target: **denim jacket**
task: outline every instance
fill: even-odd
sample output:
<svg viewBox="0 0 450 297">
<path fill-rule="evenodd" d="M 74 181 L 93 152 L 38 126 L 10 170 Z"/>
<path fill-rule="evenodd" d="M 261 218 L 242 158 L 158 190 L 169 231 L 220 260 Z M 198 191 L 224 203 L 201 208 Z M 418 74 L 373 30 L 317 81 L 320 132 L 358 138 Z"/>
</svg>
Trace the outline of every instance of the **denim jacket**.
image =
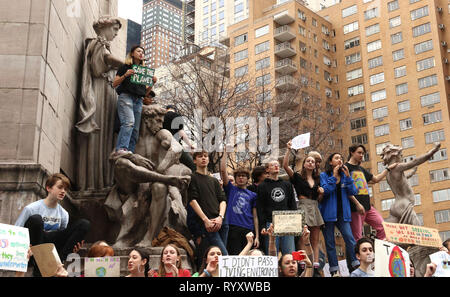
<svg viewBox="0 0 450 297">
<path fill-rule="evenodd" d="M 337 200 L 336 183 L 337 179 L 333 175 L 329 176 L 325 171 L 320 174 L 320 184 L 324 191 L 324 195 L 322 200 L 319 206 L 322 216 L 325 222 L 337 222 Z M 342 196 L 343 218 L 345 222 L 351 222 L 351 215 L 350 202 L 348 196 L 352 195 L 356 195 L 358 193 L 353 180 L 351 177 L 347 177 L 342 171 L 341 174 L 341 186 Z"/>
</svg>

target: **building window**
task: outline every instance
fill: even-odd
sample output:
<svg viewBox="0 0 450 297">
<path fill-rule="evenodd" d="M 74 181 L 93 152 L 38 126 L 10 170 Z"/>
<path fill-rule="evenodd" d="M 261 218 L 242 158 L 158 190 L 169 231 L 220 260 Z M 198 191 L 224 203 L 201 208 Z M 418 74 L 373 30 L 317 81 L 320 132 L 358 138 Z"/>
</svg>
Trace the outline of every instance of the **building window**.
<svg viewBox="0 0 450 297">
<path fill-rule="evenodd" d="M 358 53 L 355 53 L 345 57 L 346 64 L 348 65 L 361 61 L 361 56 L 360 52 L 356 52 Z"/>
<path fill-rule="evenodd" d="M 235 57 L 234 61 L 237 62 L 244 59 L 248 57 L 248 49 L 246 49 L 235 53 L 234 56 Z"/>
<path fill-rule="evenodd" d="M 447 149 L 445 148 L 443 149 L 441 149 L 434 154 L 430 159 L 429 162 L 431 163 L 440 161 L 449 159 L 448 158 L 447 153 Z"/>
<path fill-rule="evenodd" d="M 369 43 L 367 43 L 367 50 L 368 52 L 372 52 L 377 50 L 381 48 L 382 45 L 381 40 L 377 40 Z"/>
<path fill-rule="evenodd" d="M 271 78 L 271 76 L 269 72 L 268 74 L 261 76 L 257 77 L 256 80 L 256 86 L 263 86 L 269 84 L 270 84 Z"/>
<path fill-rule="evenodd" d="M 437 75 L 435 74 L 433 75 L 432 75 L 418 79 L 419 89 L 427 88 L 432 86 L 437 85 L 438 81 L 437 79 Z"/>
<path fill-rule="evenodd" d="M 247 74 L 248 72 L 248 65 L 245 65 L 241 67 L 235 69 L 234 76 L 237 77 L 241 77 Z"/>
<path fill-rule="evenodd" d="M 235 38 L 235 46 L 241 45 L 242 44 L 248 41 L 248 34 L 246 33 L 243 34 L 236 37 Z"/>
<path fill-rule="evenodd" d="M 431 25 L 428 21 L 428 23 L 422 24 L 418 26 L 412 28 L 413 33 L 413 37 L 417 37 L 425 34 L 431 32 Z"/>
<path fill-rule="evenodd" d="M 415 146 L 414 139 L 414 137 L 412 136 L 407 137 L 401 138 L 401 144 L 404 149 L 411 148 Z"/>
<path fill-rule="evenodd" d="M 418 72 L 435 67 L 435 61 L 434 57 L 430 57 L 416 62 L 417 70 Z"/>
<path fill-rule="evenodd" d="M 344 25 L 343 32 L 344 30 L 344 34 L 347 34 L 351 32 L 355 31 L 359 29 L 358 21 Z"/>
<path fill-rule="evenodd" d="M 366 36 L 370 36 L 372 35 L 380 32 L 380 27 L 378 23 L 373 25 L 372 25 L 368 27 L 366 27 Z"/>
<path fill-rule="evenodd" d="M 400 50 L 393 51 L 393 60 L 394 62 L 402 59 L 405 58 L 404 51 L 404 49 L 398 49 Z"/>
<path fill-rule="evenodd" d="M 385 135 L 389 135 L 389 124 L 384 124 L 382 125 L 376 126 L 374 127 L 374 131 L 375 137 L 383 136 Z"/>
<path fill-rule="evenodd" d="M 359 85 L 358 85 L 351 87 L 348 88 L 348 96 L 355 96 L 364 93 L 364 86 L 365 85 L 361 84 Z"/>
<path fill-rule="evenodd" d="M 342 18 L 349 17 L 347 16 L 353 15 L 357 13 L 357 5 L 353 5 L 353 6 L 348 7 L 342 10 Z"/>
<path fill-rule="evenodd" d="M 374 102 L 386 99 L 386 91 L 387 90 L 383 89 L 371 93 L 371 101 Z"/>
<path fill-rule="evenodd" d="M 401 83 L 403 84 L 396 85 L 396 95 L 398 96 L 408 93 L 408 84 L 406 83 Z"/>
<path fill-rule="evenodd" d="M 440 110 L 438 111 L 437 111 L 425 114 L 422 115 L 424 125 L 432 124 L 434 123 L 441 122 L 442 120 L 442 114 Z"/>
<path fill-rule="evenodd" d="M 269 25 L 265 25 L 267 26 L 264 26 L 255 30 L 255 38 L 257 38 L 269 33 Z"/>
<path fill-rule="evenodd" d="M 449 180 L 450 178 L 449 168 L 442 168 L 444 169 L 432 170 L 430 172 L 430 178 L 431 182 L 438 182 L 446 180 Z"/>
<path fill-rule="evenodd" d="M 257 71 L 263 69 L 268 68 L 266 67 L 270 67 L 270 57 L 265 57 L 267 58 L 264 58 L 260 60 L 256 61 L 255 67 Z"/>
<path fill-rule="evenodd" d="M 397 32 L 399 33 L 392 34 L 391 37 L 391 44 L 396 44 L 402 42 L 402 32 Z"/>
<path fill-rule="evenodd" d="M 435 211 L 435 218 L 436 224 L 438 224 L 448 222 L 450 221 L 450 209 L 445 209 L 447 210 L 443 210 Z"/>
<path fill-rule="evenodd" d="M 248 82 L 244 82 L 242 83 L 237 85 L 236 88 L 236 92 L 235 90 L 236 94 L 238 94 L 244 92 L 248 90 L 249 84 Z"/>
<path fill-rule="evenodd" d="M 425 139 L 427 144 L 428 144 L 445 140 L 445 136 L 444 131 L 442 128 L 441 130 L 437 130 L 425 133 Z"/>
<path fill-rule="evenodd" d="M 368 65 L 369 69 L 372 69 L 383 65 L 383 61 L 382 56 L 379 56 L 368 60 Z"/>
<path fill-rule="evenodd" d="M 424 107 L 428 106 L 433 105 L 440 102 L 440 94 L 439 92 L 435 92 L 435 93 L 425 95 L 420 97 L 421 102 L 421 106 Z"/>
<path fill-rule="evenodd" d="M 263 52 L 268 51 L 270 48 L 270 43 L 269 41 L 265 41 L 265 42 L 258 44 L 255 46 L 255 54 L 259 54 Z"/>
<path fill-rule="evenodd" d="M 379 11 L 378 7 L 377 7 L 364 11 L 364 16 L 365 20 L 369 20 L 375 18 L 379 16 Z"/>
<path fill-rule="evenodd" d="M 419 43 L 415 45 L 415 54 L 419 54 L 433 49 L 433 41 L 431 40 L 427 40 L 429 41 L 426 41 Z"/>
<path fill-rule="evenodd" d="M 373 112 L 373 118 L 374 120 L 379 119 L 381 119 L 388 116 L 388 110 L 387 106 L 386 106 L 378 108 L 374 109 L 373 108 L 372 114 Z"/>
<path fill-rule="evenodd" d="M 434 191 L 432 192 L 433 198 L 433 202 L 437 202 L 448 201 L 450 200 L 450 188 L 441 190 Z"/>
<path fill-rule="evenodd" d="M 389 26 L 390 28 L 394 28 L 401 25 L 401 18 L 402 17 L 399 16 L 389 19 Z"/>
<path fill-rule="evenodd" d="M 376 74 L 372 75 L 369 77 L 370 85 L 373 85 L 378 84 L 384 82 L 385 78 L 384 76 L 384 72 L 383 72 Z"/>
<path fill-rule="evenodd" d="M 271 91 L 266 91 L 268 92 L 261 93 L 256 96 L 257 103 L 261 104 L 263 103 L 271 100 Z"/>
<path fill-rule="evenodd" d="M 401 67 L 394 68 L 394 77 L 397 78 L 404 76 L 406 76 L 406 66 L 399 66 Z"/>
<path fill-rule="evenodd" d="M 238 13 L 242 12 L 244 7 L 243 8 L 243 3 L 239 3 L 235 5 L 234 10 L 234 14 L 238 14 Z"/>
<path fill-rule="evenodd" d="M 391 198 L 389 199 L 385 199 L 381 201 L 382 211 L 385 211 L 390 210 L 390 209 L 392 205 L 395 201 L 395 198 Z M 380 192 L 389 191 L 390 189 L 388 185 L 383 185 L 383 191 L 381 191 L 382 186 L 380 181 Z M 385 189 L 388 188 L 388 190 Z M 383 182 L 385 182 L 384 180 Z"/>
<path fill-rule="evenodd" d="M 352 144 L 366 144 L 368 143 L 368 139 L 367 134 L 362 134 L 360 135 L 352 136 L 351 140 L 352 142 Z"/>
<path fill-rule="evenodd" d="M 424 6 L 424 7 L 419 8 L 411 11 L 411 20 L 413 21 L 415 20 L 429 15 L 428 8 L 428 6 Z"/>
<path fill-rule="evenodd" d="M 394 1 L 388 2 L 387 7 L 388 5 L 388 10 L 389 12 L 399 9 L 399 5 L 398 0 L 396 0 Z"/>
<path fill-rule="evenodd" d="M 412 128 L 412 119 L 410 118 L 406 118 L 408 119 L 404 119 L 399 121 L 400 125 L 400 131 L 404 131 Z"/>
<path fill-rule="evenodd" d="M 305 37 L 306 37 L 306 29 L 302 26 L 299 25 L 299 34 Z"/>
<path fill-rule="evenodd" d="M 359 36 L 354 38 L 353 38 L 345 41 L 344 44 L 344 48 L 347 49 L 354 48 L 352 47 L 359 46 L 360 44 L 360 40 Z"/>
<path fill-rule="evenodd" d="M 347 81 L 353 80 L 358 78 L 362 77 L 362 68 L 358 68 L 360 69 L 357 69 L 350 71 L 346 73 L 346 77 Z"/>
<path fill-rule="evenodd" d="M 398 103 L 398 111 L 399 113 L 409 111 L 410 109 L 410 101 L 408 100 L 404 100 L 406 101 L 402 101 Z"/>
<path fill-rule="evenodd" d="M 352 130 L 359 129 L 363 127 L 366 127 L 366 118 L 360 118 L 352 120 L 351 121 L 351 128 Z"/>
</svg>

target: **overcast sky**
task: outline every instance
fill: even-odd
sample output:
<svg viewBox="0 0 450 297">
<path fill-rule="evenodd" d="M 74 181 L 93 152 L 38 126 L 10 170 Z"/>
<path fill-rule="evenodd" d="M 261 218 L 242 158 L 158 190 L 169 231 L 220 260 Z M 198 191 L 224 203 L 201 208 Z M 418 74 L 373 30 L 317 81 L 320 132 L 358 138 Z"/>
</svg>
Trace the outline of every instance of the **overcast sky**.
<svg viewBox="0 0 450 297">
<path fill-rule="evenodd" d="M 118 3 L 118 16 L 125 19 L 129 19 L 134 21 L 140 24 L 142 24 L 142 12 L 143 0 L 119 0 Z"/>
</svg>

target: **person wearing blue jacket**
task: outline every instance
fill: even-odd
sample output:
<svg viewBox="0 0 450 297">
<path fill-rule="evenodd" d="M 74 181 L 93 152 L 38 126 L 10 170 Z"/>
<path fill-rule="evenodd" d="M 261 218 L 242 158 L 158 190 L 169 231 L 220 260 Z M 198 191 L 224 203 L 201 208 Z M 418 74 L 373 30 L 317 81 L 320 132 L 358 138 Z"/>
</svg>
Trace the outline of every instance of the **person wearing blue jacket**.
<svg viewBox="0 0 450 297">
<path fill-rule="evenodd" d="M 350 199 L 355 202 L 356 198 L 352 195 L 357 195 L 357 190 L 347 167 L 343 163 L 342 155 L 338 153 L 333 153 L 328 158 L 325 165 L 325 172 L 320 173 L 320 184 L 324 191 L 323 198 L 319 205 L 319 209 L 325 222 L 323 232 L 328 258 L 330 275 L 334 276 L 338 276 L 339 268 L 335 245 L 335 226 L 341 232 L 345 242 L 347 255 L 350 256 L 352 268 L 356 268 L 360 264 L 356 257 L 354 249 L 356 243 L 353 236 L 350 224 L 351 218 Z"/>
</svg>

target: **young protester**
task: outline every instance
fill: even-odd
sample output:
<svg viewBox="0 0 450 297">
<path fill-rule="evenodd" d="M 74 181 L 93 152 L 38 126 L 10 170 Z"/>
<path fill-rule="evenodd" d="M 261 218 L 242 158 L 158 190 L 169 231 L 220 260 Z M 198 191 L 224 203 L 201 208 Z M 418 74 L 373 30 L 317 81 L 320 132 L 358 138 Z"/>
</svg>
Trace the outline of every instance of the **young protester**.
<svg viewBox="0 0 450 297">
<path fill-rule="evenodd" d="M 353 237 L 350 224 L 351 220 L 351 214 L 349 196 L 355 203 L 360 204 L 353 195 L 356 195 L 357 191 L 348 169 L 343 163 L 342 155 L 338 153 L 333 153 L 328 158 L 325 164 L 325 172 L 320 173 L 320 183 L 324 190 L 324 196 L 319 206 L 322 216 L 325 222 L 325 226 L 323 231 L 327 252 L 330 269 L 329 269 L 331 276 L 339 276 L 339 268 L 335 245 L 335 227 L 337 227 L 343 236 L 346 248 L 346 254 L 350 257 L 352 266 L 355 269 L 359 264 L 354 251 L 356 242 Z"/>
<path fill-rule="evenodd" d="M 172 244 L 167 244 L 163 249 L 161 253 L 159 268 L 159 271 L 154 273 L 153 277 L 191 277 L 189 270 L 182 269 L 181 264 L 181 255 L 180 251 L 178 247 Z"/>
<path fill-rule="evenodd" d="M 154 272 L 150 270 L 149 263 L 150 260 L 148 252 L 140 248 L 135 248 L 130 252 L 129 257 L 128 265 L 127 267 L 130 274 L 126 276 L 129 277 L 149 277 L 149 275 L 153 275 L 155 273 Z"/>
<path fill-rule="evenodd" d="M 283 161 L 283 167 L 290 178 L 291 183 L 294 185 L 299 201 L 299 208 L 303 210 L 305 215 L 306 224 L 310 230 L 311 234 L 311 242 L 313 250 L 314 268 L 314 276 L 316 277 L 320 276 L 319 269 L 320 265 L 319 260 L 319 242 L 320 228 L 324 223 L 322 216 L 318 207 L 319 200 L 322 199 L 323 189 L 320 185 L 319 173 L 317 170 L 315 163 L 315 158 L 311 156 L 307 157 L 303 160 L 302 168 L 300 174 L 292 170 L 289 165 L 289 157 L 292 144 L 290 140 L 287 145 L 287 149 Z"/>
<path fill-rule="evenodd" d="M 87 256 L 88 258 L 107 257 L 113 257 L 114 255 L 114 249 L 110 246 L 104 241 L 97 241 L 92 245 L 88 251 Z"/>
<path fill-rule="evenodd" d="M 246 234 L 247 243 L 246 245 L 239 254 L 239 256 L 263 256 L 264 254 L 261 250 L 256 248 L 252 249 L 254 245 L 254 236 L 253 232 L 250 232 Z"/>
<path fill-rule="evenodd" d="M 253 192 L 246 189 L 250 175 L 249 170 L 242 167 L 237 168 L 234 172 L 235 185 L 230 181 L 228 177 L 226 159 L 227 161 L 227 154 L 225 150 L 220 162 L 220 173 L 227 200 L 227 210 L 226 208 L 227 222 L 229 226 L 227 245 L 227 250 L 230 255 L 238 255 L 240 251 L 244 248 L 247 242 L 246 238 L 246 234 L 255 230 L 259 230 L 257 213 L 256 210 L 256 193 Z M 255 232 L 256 236 L 254 242 L 255 247 L 259 248 L 259 233 Z"/>
<path fill-rule="evenodd" d="M 175 138 L 177 140 L 181 143 L 181 139 L 188 145 L 191 150 L 195 149 L 195 146 L 191 142 L 184 130 L 184 124 L 182 116 L 178 113 L 177 108 L 173 105 L 166 106 L 167 112 L 164 117 L 163 128 L 171 132 L 171 133 Z M 184 150 L 183 150 L 180 158 L 180 162 L 190 168 L 192 172 L 195 172 L 195 165 L 192 158 L 190 154 Z"/>
<path fill-rule="evenodd" d="M 359 239 L 356 243 L 355 248 L 355 253 L 357 258 L 360 262 L 360 266 L 351 273 L 351 277 L 368 277 L 373 276 L 368 273 L 369 268 L 374 261 L 374 250 L 373 241 L 368 238 L 364 237 Z"/>
<path fill-rule="evenodd" d="M 266 164 L 266 169 L 269 175 L 257 188 L 257 201 L 256 205 L 259 225 L 261 229 L 261 233 L 266 232 L 266 228 L 268 228 L 272 221 L 272 212 L 276 211 L 297 210 L 297 207 L 292 186 L 289 182 L 282 180 L 278 178 L 280 167 L 278 160 L 272 160 Z M 284 236 L 276 238 L 276 248 L 281 250 L 283 254 L 292 253 L 295 249 L 295 245 L 294 236 Z M 265 238 L 266 254 L 268 247 L 268 242 L 269 238 Z"/>
<path fill-rule="evenodd" d="M 221 250 L 218 246 L 210 246 L 206 251 L 203 257 L 201 267 L 198 274 L 197 272 L 194 276 L 205 277 L 218 277 L 219 275 L 218 257 L 223 255 L 222 251 Z"/>
<path fill-rule="evenodd" d="M 128 54 L 124 64 L 118 69 L 117 74 L 114 80 L 113 85 L 119 95 L 117 105 L 117 110 L 120 121 L 120 130 L 117 138 L 117 142 L 114 154 L 116 157 L 125 154 L 134 153 L 136 144 L 138 140 L 139 134 L 143 101 L 143 97 L 148 97 L 151 91 L 151 88 L 144 85 L 135 84 L 131 82 L 131 76 L 136 73 L 132 68 L 133 65 L 139 65 L 144 66 L 144 61 L 145 55 L 144 48 L 140 46 L 133 46 Z M 153 77 L 153 83 L 157 81 L 156 77 Z"/>
<path fill-rule="evenodd" d="M 208 153 L 204 151 L 202 152 L 195 152 L 193 157 L 196 167 L 196 171 L 191 176 L 191 181 L 188 190 L 188 199 L 189 203 L 196 215 L 190 218 L 195 220 L 197 226 L 201 226 L 201 230 L 200 234 L 204 234 L 207 238 L 210 244 L 218 246 L 221 250 L 223 255 L 229 255 L 226 248 L 228 232 L 228 224 L 225 220 L 225 214 L 227 205 L 225 195 L 221 188 L 218 180 L 208 174 L 207 168 L 209 161 Z"/>
<path fill-rule="evenodd" d="M 265 180 L 268 176 L 265 166 L 256 166 L 252 171 L 251 178 L 252 176 L 252 185 L 248 186 L 247 189 L 251 191 L 256 193 L 257 191 L 257 186 Z"/>
<path fill-rule="evenodd" d="M 369 193 L 368 183 L 378 183 L 387 175 L 388 171 L 394 168 L 398 165 L 398 163 L 392 164 L 385 168 L 381 174 L 374 175 L 369 172 L 360 165 L 366 152 L 366 150 L 364 146 L 360 144 L 356 144 L 349 147 L 349 156 L 348 161 L 345 165 L 348 169 L 354 182 L 355 186 L 358 191 L 357 195 L 355 195 L 358 202 L 362 205 L 364 209 L 360 208 L 359 205 L 352 202 L 350 206 L 352 211 L 351 216 L 352 216 L 351 225 L 352 231 L 355 241 L 358 241 L 362 236 L 363 223 L 365 222 L 373 227 L 376 231 L 376 237 L 381 240 L 384 240 L 386 236 L 382 225 L 383 219 L 379 212 L 371 205 Z"/>
<path fill-rule="evenodd" d="M 320 153 L 316 151 L 310 151 L 307 156 L 309 157 L 313 157 L 315 160 L 316 169 L 319 173 L 320 171 L 320 164 L 322 163 L 323 159 Z"/>
<path fill-rule="evenodd" d="M 15 223 L 16 226 L 24 227 L 29 229 L 30 240 L 30 244 L 34 246 L 45 243 L 53 243 L 57 250 L 61 261 L 64 262 L 69 254 L 73 251 L 77 244 L 83 241 L 90 228 L 90 221 L 83 219 L 79 220 L 70 225 L 68 212 L 58 203 L 64 199 L 66 192 L 70 187 L 70 181 L 65 175 L 58 173 L 52 175 L 46 180 L 45 188 L 47 192 L 47 198 L 39 200 L 28 205 L 23 209 Z M 41 276 L 38 268 L 33 258 L 34 276 Z"/>
</svg>

